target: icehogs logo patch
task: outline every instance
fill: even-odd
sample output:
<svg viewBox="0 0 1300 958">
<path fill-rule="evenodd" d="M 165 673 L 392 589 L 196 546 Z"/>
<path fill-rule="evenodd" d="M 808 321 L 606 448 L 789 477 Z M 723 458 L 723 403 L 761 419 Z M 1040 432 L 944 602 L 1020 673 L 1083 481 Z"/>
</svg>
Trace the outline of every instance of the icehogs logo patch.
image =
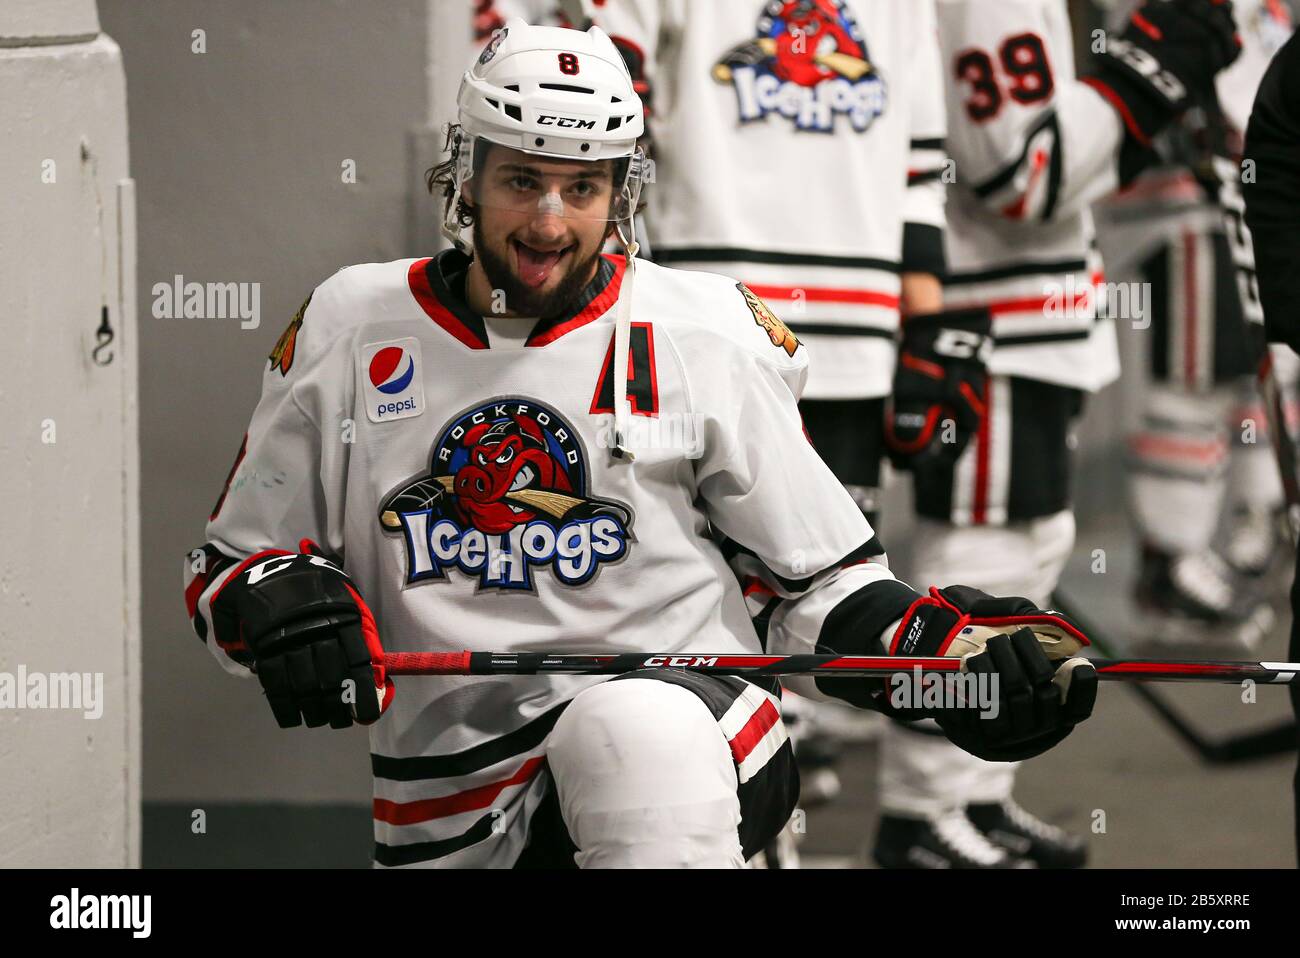
<svg viewBox="0 0 1300 958">
<path fill-rule="evenodd" d="M 383 531 L 404 536 L 408 555 L 407 583 L 447 579 L 451 569 L 479 578 L 479 587 L 532 591 L 534 571 L 547 568 L 563 584 L 576 586 L 590 581 L 604 565 L 622 559 L 632 538 L 632 510 L 622 504 L 589 496 L 586 458 L 576 431 L 556 413 L 531 399 L 508 398 L 477 406 L 455 418 L 445 427 L 434 445 L 429 471 L 402 485 L 383 500 L 378 517 Z"/>
<path fill-rule="evenodd" d="M 714 80 L 734 86 L 741 122 L 760 120 L 774 112 L 791 120 L 799 131 L 832 132 L 837 116 L 845 116 L 855 131 L 865 132 L 886 107 L 888 88 L 870 61 L 860 29 L 842 0 L 769 0 L 757 22 L 756 39 L 743 42 L 726 53 L 711 70 Z"/>
</svg>

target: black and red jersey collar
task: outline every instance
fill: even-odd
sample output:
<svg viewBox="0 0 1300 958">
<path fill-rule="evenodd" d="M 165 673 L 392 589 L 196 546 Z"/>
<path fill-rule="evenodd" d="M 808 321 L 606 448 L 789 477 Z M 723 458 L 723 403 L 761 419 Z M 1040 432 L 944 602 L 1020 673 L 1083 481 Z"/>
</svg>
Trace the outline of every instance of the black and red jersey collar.
<svg viewBox="0 0 1300 958">
<path fill-rule="evenodd" d="M 470 258 L 458 250 L 445 250 L 433 257 L 415 261 L 408 270 L 408 283 L 414 297 L 426 314 L 448 333 L 469 349 L 489 349 L 489 339 L 483 318 L 472 310 L 453 288 L 469 266 Z M 617 302 L 625 265 L 622 256 L 605 254 L 600 257 L 595 277 L 583 289 L 570 310 L 558 315 L 539 319 L 527 339 L 525 346 L 544 346 L 600 317 Z"/>
</svg>

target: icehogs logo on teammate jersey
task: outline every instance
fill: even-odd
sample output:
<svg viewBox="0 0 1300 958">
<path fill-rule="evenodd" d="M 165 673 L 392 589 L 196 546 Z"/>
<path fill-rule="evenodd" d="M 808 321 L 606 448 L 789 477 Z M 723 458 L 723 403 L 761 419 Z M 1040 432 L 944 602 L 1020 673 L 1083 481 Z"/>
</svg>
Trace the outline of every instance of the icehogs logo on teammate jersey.
<svg viewBox="0 0 1300 958">
<path fill-rule="evenodd" d="M 772 112 L 792 120 L 798 130 L 832 132 L 837 116 L 846 116 L 854 129 L 862 133 L 885 111 L 887 95 L 886 83 L 871 63 L 859 27 L 842 0 L 769 0 L 757 24 L 757 39 L 742 43 L 727 52 L 713 68 L 712 75 L 716 81 L 734 85 L 742 123 L 766 118 Z"/>
<path fill-rule="evenodd" d="M 565 585 L 580 585 L 590 580 L 603 565 L 623 558 L 631 538 L 632 511 L 623 504 L 589 497 L 586 459 L 576 431 L 555 413 L 533 400 L 509 398 L 478 406 L 456 417 L 445 427 L 434 446 L 429 472 L 401 486 L 381 504 L 379 519 L 384 531 L 405 537 L 408 560 L 407 581 L 445 580 L 451 568 L 479 578 L 480 587 L 533 590 L 533 570 L 547 566 Z"/>
</svg>

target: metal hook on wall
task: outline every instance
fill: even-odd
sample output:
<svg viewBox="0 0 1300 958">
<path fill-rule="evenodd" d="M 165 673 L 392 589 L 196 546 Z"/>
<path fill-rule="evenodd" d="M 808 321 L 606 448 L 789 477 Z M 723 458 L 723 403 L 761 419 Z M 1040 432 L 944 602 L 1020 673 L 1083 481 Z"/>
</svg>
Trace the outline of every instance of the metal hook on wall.
<svg viewBox="0 0 1300 958">
<path fill-rule="evenodd" d="M 114 355 L 111 351 L 101 356 L 114 339 L 115 335 L 110 323 L 108 305 L 103 305 L 101 311 L 101 322 L 95 334 L 98 344 L 92 349 L 92 359 L 97 365 L 106 366 L 113 362 Z"/>
</svg>

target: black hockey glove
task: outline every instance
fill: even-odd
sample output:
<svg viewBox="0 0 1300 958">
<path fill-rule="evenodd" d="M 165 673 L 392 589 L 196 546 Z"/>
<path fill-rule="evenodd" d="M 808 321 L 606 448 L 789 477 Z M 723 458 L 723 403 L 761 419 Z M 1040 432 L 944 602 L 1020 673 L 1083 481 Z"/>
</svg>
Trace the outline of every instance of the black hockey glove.
<svg viewBox="0 0 1300 958">
<path fill-rule="evenodd" d="M 1155 135 L 1184 110 L 1203 101 L 1213 90 L 1214 76 L 1236 59 L 1242 49 L 1233 18 L 1231 0 L 1144 0 L 1119 36 L 1107 38 L 1104 51 L 1098 55 L 1082 81 L 1092 86 L 1115 107 L 1133 140 L 1147 148 Z"/>
<path fill-rule="evenodd" d="M 1091 664 L 1075 653 L 1090 644 L 1081 631 L 1058 612 L 1040 610 L 1024 597 L 995 597 L 971 587 L 957 585 L 941 589 L 934 587 L 910 606 L 887 649 L 890 655 L 962 657 L 963 672 L 989 676 L 987 689 L 997 700 L 941 709 L 887 708 L 887 713 L 903 719 L 933 717 L 954 744 L 987 761 L 1018 761 L 1033 757 L 1056 745 L 1092 713 L 1097 689 L 1097 675 Z"/>
<path fill-rule="evenodd" d="M 891 462 L 903 471 L 941 461 L 955 461 L 979 426 L 982 414 L 986 359 L 992 344 L 990 314 L 985 307 L 909 317 L 904 321 L 891 398 L 886 407 L 885 438 Z"/>
<path fill-rule="evenodd" d="M 367 725 L 377 720 L 393 699 L 394 687 L 383 666 L 383 652 L 372 613 L 349 579 L 314 543 L 305 539 L 300 543 L 301 555 L 272 549 L 247 559 L 240 572 L 223 584 L 211 603 L 216 640 L 226 648 L 247 649 L 278 724 L 284 729 L 301 725 L 347 728 L 355 721 Z"/>
</svg>

